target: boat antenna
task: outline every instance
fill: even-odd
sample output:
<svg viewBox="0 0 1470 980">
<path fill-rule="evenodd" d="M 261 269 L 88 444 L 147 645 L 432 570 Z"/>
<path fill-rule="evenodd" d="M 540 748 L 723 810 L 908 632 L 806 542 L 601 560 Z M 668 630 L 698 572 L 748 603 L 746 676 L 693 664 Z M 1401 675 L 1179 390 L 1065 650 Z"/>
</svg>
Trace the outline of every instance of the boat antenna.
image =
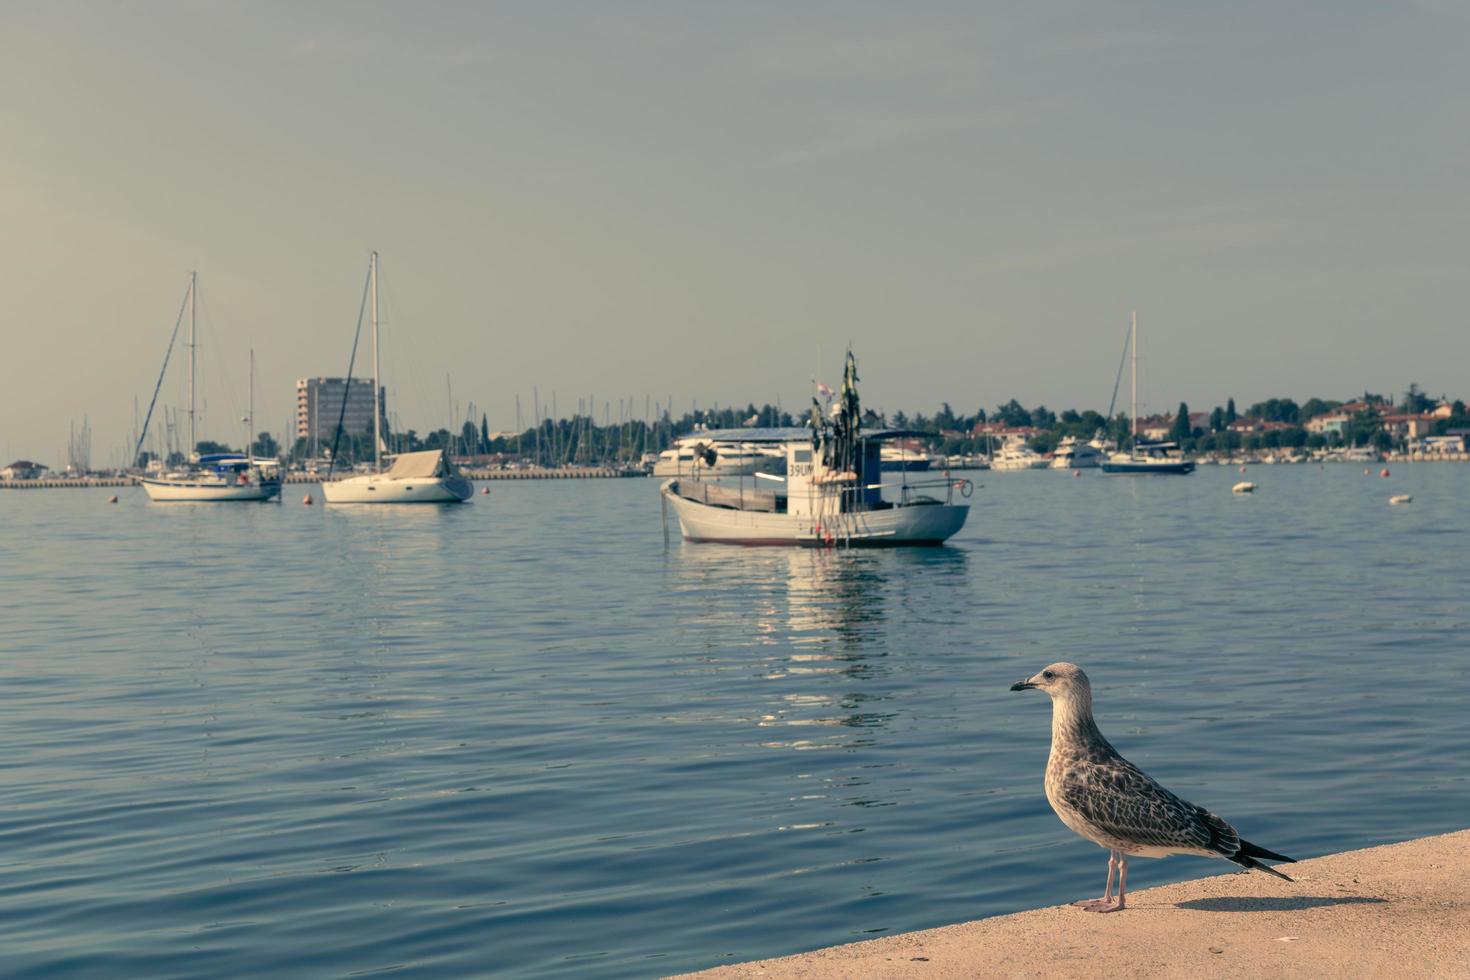
<svg viewBox="0 0 1470 980">
<path fill-rule="evenodd" d="M 149 423 L 165 376 L 167 368 L 183 319 L 184 313 L 192 293 L 192 278 L 191 280 L 190 295 L 186 295 L 181 307 L 167 348 L 165 357 L 155 389 L 133 452 L 132 461 L 135 465 L 147 434 Z"/>
<path fill-rule="evenodd" d="M 368 291 L 372 284 L 376 255 L 374 251 L 373 258 L 360 307 L 343 395 L 333 440 L 327 480 L 331 479 L 338 456 L 338 449 L 342 433 L 347 402 L 361 329 L 368 296 Z M 374 392 L 375 412 L 376 417 L 376 392 Z"/>
</svg>

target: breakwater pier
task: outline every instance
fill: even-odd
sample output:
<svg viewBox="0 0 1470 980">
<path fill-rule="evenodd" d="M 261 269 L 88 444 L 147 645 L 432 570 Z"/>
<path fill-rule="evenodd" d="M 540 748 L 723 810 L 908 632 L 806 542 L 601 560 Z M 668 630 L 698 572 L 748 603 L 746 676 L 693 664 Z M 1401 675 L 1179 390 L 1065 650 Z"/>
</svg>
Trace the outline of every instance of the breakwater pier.
<svg viewBox="0 0 1470 980">
<path fill-rule="evenodd" d="M 649 475 L 642 471 L 610 467 L 577 467 L 462 470 L 463 475 L 473 481 L 556 479 L 585 479 L 640 478 Z M 0 480 L 0 489 L 87 489 L 127 487 L 137 484 L 137 477 L 132 475 L 20 480 Z M 283 484 L 317 484 L 323 482 L 325 474 L 293 472 L 285 475 Z M 351 475 L 346 473 L 337 476 Z"/>
</svg>

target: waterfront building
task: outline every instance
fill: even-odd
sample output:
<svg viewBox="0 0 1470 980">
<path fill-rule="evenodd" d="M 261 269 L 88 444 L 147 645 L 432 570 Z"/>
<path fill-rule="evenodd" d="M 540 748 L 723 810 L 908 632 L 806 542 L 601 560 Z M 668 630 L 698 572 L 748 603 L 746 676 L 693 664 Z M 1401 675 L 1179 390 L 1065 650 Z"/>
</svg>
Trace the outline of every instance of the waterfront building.
<svg viewBox="0 0 1470 980">
<path fill-rule="evenodd" d="M 352 379 L 349 390 L 346 379 L 319 377 L 297 380 L 296 438 L 309 440 L 311 456 L 318 457 L 322 448 L 330 449 L 340 415 L 344 433 L 360 435 L 373 429 L 373 382 L 369 379 Z M 386 421 L 384 389 L 378 388 L 377 405 L 381 417 Z M 344 397 L 347 406 L 343 412 Z"/>
<path fill-rule="evenodd" d="M 6 467 L 0 470 L 0 479 L 13 480 L 30 480 L 40 478 L 48 468 L 44 465 L 27 460 L 16 460 Z"/>
<path fill-rule="evenodd" d="M 1175 418 L 1173 414 L 1142 417 L 1137 421 L 1137 430 L 1142 442 L 1161 442 L 1171 439 L 1173 433 Z"/>
<path fill-rule="evenodd" d="M 1227 424 L 1225 430 L 1242 435 L 1264 431 L 1265 427 L 1264 420 L 1250 416 L 1243 416 Z"/>
<path fill-rule="evenodd" d="M 1417 440 L 1431 434 L 1434 425 L 1438 420 L 1431 413 L 1417 414 L 1390 414 L 1386 413 L 1379 416 L 1384 431 L 1394 440 Z"/>
<path fill-rule="evenodd" d="M 1011 426 L 1002 421 L 978 422 L 971 428 L 971 437 L 976 438 L 987 438 L 993 446 L 997 447 L 1014 443 L 1022 443 L 1047 431 L 1037 426 Z"/>
<path fill-rule="evenodd" d="M 1466 452 L 1465 430 L 1460 430 L 1460 434 L 1453 434 L 1425 436 L 1415 444 L 1411 446 L 1411 450 L 1429 456 L 1447 456 Z"/>
<path fill-rule="evenodd" d="M 1341 435 L 1345 426 L 1351 421 L 1351 416 L 1345 412 L 1338 411 L 1320 414 L 1305 422 L 1304 428 L 1310 433 L 1318 434 L 1326 436 L 1334 433 Z"/>
</svg>

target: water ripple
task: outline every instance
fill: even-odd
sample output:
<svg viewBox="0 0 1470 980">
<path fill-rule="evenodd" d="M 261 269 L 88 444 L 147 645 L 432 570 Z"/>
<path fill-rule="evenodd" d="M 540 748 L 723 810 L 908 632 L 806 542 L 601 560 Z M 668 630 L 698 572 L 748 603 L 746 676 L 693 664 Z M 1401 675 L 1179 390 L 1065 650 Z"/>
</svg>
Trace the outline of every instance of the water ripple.
<svg viewBox="0 0 1470 980">
<path fill-rule="evenodd" d="M 1248 500 L 1227 492 L 1235 473 L 1208 467 L 1186 480 L 1071 479 L 1047 472 L 991 475 L 965 531 L 949 548 L 849 554 L 662 544 L 656 488 L 647 481 L 511 483 L 463 508 L 166 507 L 126 491 L 116 508 L 90 492 L 0 493 L 0 520 L 26 534 L 0 536 L 0 736 L 5 744 L 0 891 L 8 976 L 382 975 L 642 976 L 803 949 L 1073 898 L 1096 890 L 1100 851 L 1072 837 L 1049 812 L 1039 786 L 1048 732 L 1045 700 L 1009 693 L 1008 683 L 1054 659 L 1082 662 L 1095 678 L 1101 723 L 1125 752 L 1180 792 L 1221 810 L 1254 838 L 1299 857 L 1459 828 L 1470 805 L 1470 754 L 1440 751 L 1470 741 L 1462 555 L 1470 468 L 1427 464 L 1395 472 L 1392 490 L 1415 495 L 1412 508 L 1387 508 L 1388 483 L 1344 468 L 1275 467 Z M 1140 886 L 1219 870 L 1201 861 L 1142 862 L 1130 877 Z"/>
</svg>

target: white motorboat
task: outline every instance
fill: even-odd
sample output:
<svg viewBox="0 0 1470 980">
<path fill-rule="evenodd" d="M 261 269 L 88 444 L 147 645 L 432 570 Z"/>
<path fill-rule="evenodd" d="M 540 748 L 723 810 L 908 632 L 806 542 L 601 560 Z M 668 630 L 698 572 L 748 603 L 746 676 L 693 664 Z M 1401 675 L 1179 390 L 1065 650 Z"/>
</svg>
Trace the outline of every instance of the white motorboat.
<svg viewBox="0 0 1470 980">
<path fill-rule="evenodd" d="M 1013 442 L 1007 444 L 992 457 L 990 467 L 993 471 L 1012 471 L 1038 469 L 1045 469 L 1051 464 L 1048 460 L 1023 443 Z"/>
<path fill-rule="evenodd" d="M 1097 440 L 1082 442 L 1070 435 L 1060 441 L 1054 451 L 1050 465 L 1052 469 L 1070 470 L 1099 467 L 1104 458 L 1103 448 Z"/>
<path fill-rule="evenodd" d="M 278 496 L 282 484 L 278 460 L 257 459 L 248 451 L 244 454 L 222 453 L 193 457 L 187 467 L 153 476 L 140 477 L 138 481 L 152 501 L 177 502 L 267 501 Z M 189 350 L 187 381 L 189 400 L 187 437 L 190 456 L 196 445 L 195 407 L 197 272 L 191 272 L 186 297 L 189 328 L 186 346 Z M 177 321 L 156 388 L 133 455 L 138 458 L 165 375 L 178 330 Z M 253 438 L 254 355 L 252 350 L 250 360 L 250 408 L 245 420 L 247 445 Z"/>
<path fill-rule="evenodd" d="M 767 444 L 746 442 L 740 439 L 741 430 L 717 430 L 721 438 L 712 438 L 711 434 L 702 433 L 681 437 L 673 446 L 659 454 L 652 470 L 653 476 L 693 476 L 703 478 L 751 476 L 758 473 L 778 475 L 785 471 L 786 456 Z"/>
<path fill-rule="evenodd" d="M 882 470 L 888 472 L 927 472 L 936 460 L 928 454 L 904 445 L 889 443 L 881 446 L 880 457 Z"/>
<path fill-rule="evenodd" d="M 374 462 L 372 472 L 324 482 L 320 485 L 326 503 L 361 504 L 398 503 L 457 503 L 470 499 L 474 487 L 459 472 L 441 449 L 399 454 L 388 471 L 382 469 L 382 412 L 374 410 Z M 373 368 L 373 392 L 375 401 L 380 390 L 378 300 L 378 255 L 374 250 L 370 258 L 369 281 Z"/>
<path fill-rule="evenodd" d="M 956 489 L 968 497 L 973 484 L 947 478 L 894 485 L 900 499 L 893 501 L 883 499 L 881 447 L 884 440 L 914 436 L 910 431 L 861 433 L 855 361 L 849 351 L 840 403 L 830 412 L 813 409 L 810 429 L 772 430 L 759 440 L 782 451 L 786 461 L 786 478 L 758 477 L 734 485 L 680 476 L 665 481 L 659 489 L 667 506 L 674 511 L 685 540 L 752 545 L 799 545 L 815 547 L 939 545 L 963 528 L 970 507 L 953 502 Z"/>
</svg>

